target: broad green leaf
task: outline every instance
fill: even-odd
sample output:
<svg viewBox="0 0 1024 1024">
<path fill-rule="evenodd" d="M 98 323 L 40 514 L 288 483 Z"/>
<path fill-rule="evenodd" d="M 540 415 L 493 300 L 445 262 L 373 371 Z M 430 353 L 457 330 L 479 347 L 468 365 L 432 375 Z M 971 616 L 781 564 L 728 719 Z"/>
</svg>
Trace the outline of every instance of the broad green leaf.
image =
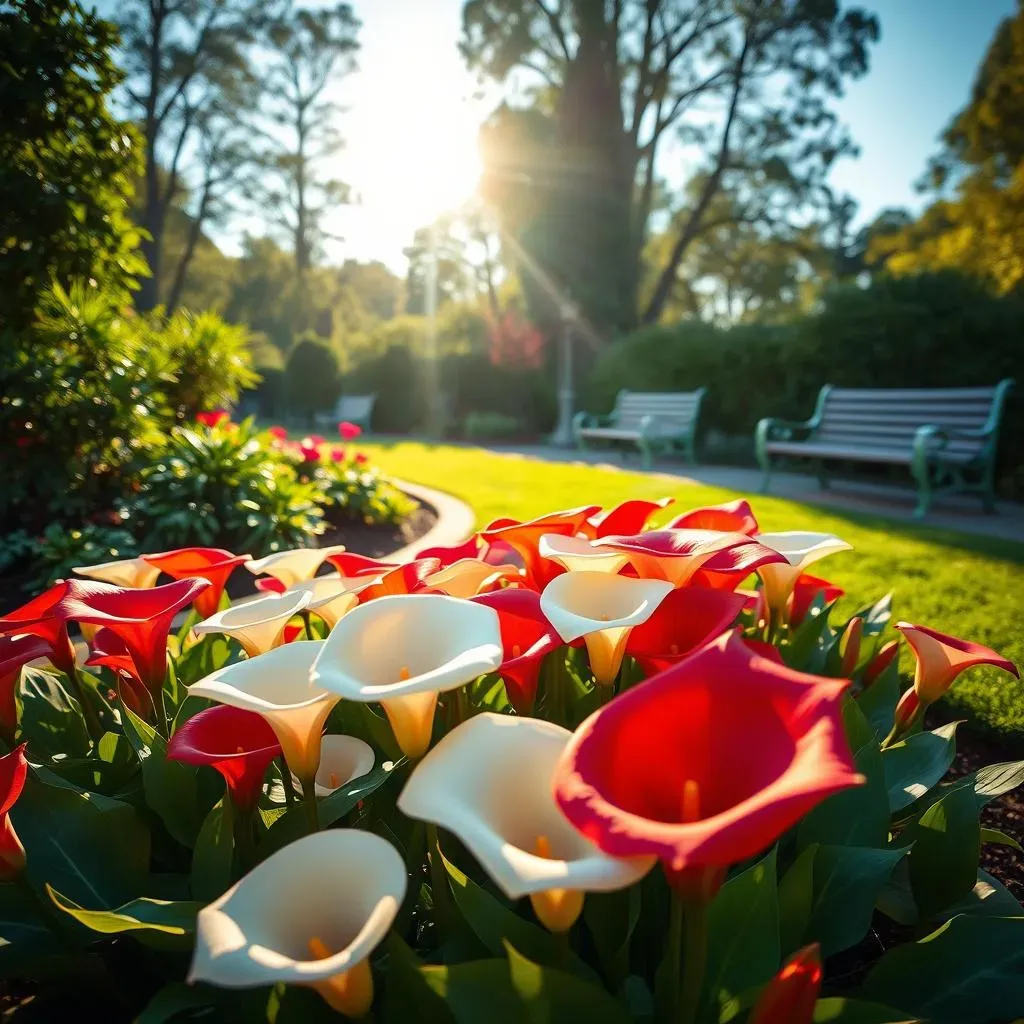
<svg viewBox="0 0 1024 1024">
<path fill-rule="evenodd" d="M 818 1000 L 815 1006 L 813 1020 L 814 1024 L 915 1024 L 919 1019 L 904 1012 L 877 1004 L 851 999 L 832 997 Z"/>
<path fill-rule="evenodd" d="M 977 804 L 971 791 L 965 788 L 955 788 L 923 813 L 914 828 L 914 841 L 909 860 L 910 882 L 920 914 L 925 919 L 932 918 L 941 910 L 970 893 L 976 881 L 981 843 Z"/>
<path fill-rule="evenodd" d="M 882 758 L 888 792 L 890 810 L 895 813 L 910 805 L 922 797 L 940 781 L 949 769 L 955 755 L 955 733 L 959 722 L 951 722 L 931 732 L 924 732 L 912 735 L 882 752 Z"/>
<path fill-rule="evenodd" d="M 20 738 L 28 741 L 34 759 L 61 757 L 86 757 L 90 748 L 90 740 L 79 703 L 67 690 L 60 676 L 25 665 L 22 671 L 21 684 L 17 691 L 17 697 Z"/>
<path fill-rule="evenodd" d="M 148 805 L 159 815 L 173 838 L 188 848 L 193 847 L 204 817 L 198 794 L 197 767 L 168 759 L 166 741 L 149 725 L 122 704 L 121 712 L 123 728 L 126 736 L 138 755 L 142 765 L 143 781 Z"/>
<path fill-rule="evenodd" d="M 1021 916 L 1024 912 L 1024 908 L 1009 890 L 996 878 L 981 869 L 974 886 L 965 898 L 946 908 L 939 917 L 947 918 L 962 914 L 1004 917 Z"/>
<path fill-rule="evenodd" d="M 131 805 L 97 794 L 43 783 L 30 777 L 21 796 L 10 813 L 15 828 L 28 853 L 26 873 L 40 892 L 44 883 L 49 883 L 82 905 L 117 906 L 134 898 L 145 889 L 150 859 L 150 835 L 145 823 Z"/>
<path fill-rule="evenodd" d="M 421 970 L 423 965 L 393 929 L 385 941 L 387 955 L 384 963 L 385 981 L 381 995 L 382 1006 L 375 1006 L 375 1012 L 384 1024 L 405 1024 L 414 1020 L 418 1024 L 453 1024 L 455 1019 L 444 1001 L 428 983 Z"/>
<path fill-rule="evenodd" d="M 489 959 L 468 962 L 451 966 L 425 966 L 420 969 L 420 975 L 432 993 L 441 998 L 456 1024 L 524 1024 L 523 1007 L 512 986 L 508 962 L 503 959 Z M 418 1020 L 413 1016 L 403 1019 L 401 1024 Z"/>
<path fill-rule="evenodd" d="M 1008 835 L 1000 830 L 982 827 L 981 832 L 981 840 L 982 844 L 986 844 L 1003 845 L 1008 846 L 1020 852 L 1024 852 L 1024 847 L 1013 837 Z"/>
<path fill-rule="evenodd" d="M 161 989 L 150 1001 L 145 1008 L 135 1019 L 134 1024 L 167 1024 L 189 1011 L 208 1010 L 221 1003 L 227 998 L 234 999 L 236 995 L 235 991 L 220 989 L 204 984 L 188 984 L 184 982 L 175 982 Z"/>
<path fill-rule="evenodd" d="M 717 1009 L 743 990 L 767 982 L 778 968 L 780 960 L 779 911 L 776 875 L 776 850 L 774 846 L 767 856 L 726 883 L 710 905 L 708 925 L 708 967 L 705 977 L 704 1002 Z"/>
<path fill-rule="evenodd" d="M 882 758 L 879 743 L 869 723 L 855 701 L 847 696 L 843 705 L 843 721 L 858 771 L 867 778 L 864 784 L 841 791 L 827 798 L 803 819 L 797 828 L 798 846 L 803 848 L 814 842 L 830 845 L 845 846 L 884 847 L 887 843 L 890 817 L 888 795 Z"/>
<path fill-rule="evenodd" d="M 886 952 L 870 971 L 860 990 L 864 998 L 888 1005 L 897 1005 L 928 1020 L 932 1024 L 987 1024 L 994 1021 L 1009 1021 L 1024 1014 L 1024 916 L 1005 918 L 962 915 L 951 919 L 936 931 L 918 942 L 899 945 Z"/>
<path fill-rule="evenodd" d="M 819 672 L 823 670 L 830 652 L 836 644 L 838 636 L 830 626 L 822 595 L 818 594 L 814 598 L 806 616 L 797 629 L 779 649 L 781 655 L 788 666 L 807 672 Z"/>
<path fill-rule="evenodd" d="M 603 973 L 610 987 L 616 990 L 625 984 L 629 973 L 629 955 L 630 941 L 640 917 L 641 901 L 641 886 L 635 885 L 622 890 L 606 893 L 589 893 L 585 899 L 583 917 L 597 950 Z"/>
<path fill-rule="evenodd" d="M 973 792 L 980 810 L 990 802 L 1024 784 L 1024 760 L 1010 762 L 1003 762 L 985 766 L 946 785 L 937 787 L 926 796 L 915 810 L 920 811 L 943 797 L 952 789 L 965 788 Z"/>
<path fill-rule="evenodd" d="M 224 893 L 232 884 L 233 853 L 232 816 L 233 808 L 225 797 L 212 808 L 200 829 L 193 852 L 190 879 L 190 887 L 192 894 L 197 900 L 212 901 Z"/>
<path fill-rule="evenodd" d="M 195 919 L 203 904 L 199 902 L 167 901 L 139 898 L 112 910 L 89 910 L 61 894 L 48 884 L 46 890 L 55 905 L 88 929 L 102 935 L 113 935 L 131 931 L 156 932 L 165 941 L 160 944 L 162 948 L 190 948 L 195 928 Z M 177 940 L 168 944 L 167 939 Z"/>
<path fill-rule="evenodd" d="M 889 734 L 893 726 L 895 710 L 901 693 L 897 664 L 894 662 L 865 690 L 855 699 L 870 724 L 879 742 L 883 741 Z"/>
<path fill-rule="evenodd" d="M 785 959 L 801 947 L 810 921 L 814 894 L 814 866 L 819 844 L 813 843 L 804 850 L 781 879 L 778 888 L 781 958 Z"/>
<path fill-rule="evenodd" d="M 863 636 L 873 636 L 882 632 L 890 620 L 892 612 L 892 602 L 893 592 L 890 591 L 873 604 L 867 606 L 854 613 L 853 617 L 859 617 L 863 619 Z"/>
<path fill-rule="evenodd" d="M 60 949 L 61 943 L 41 915 L 41 909 L 34 899 L 20 887 L 12 884 L 0 885 L 0 970 L 5 978 L 10 976 L 37 957 L 44 957 Z"/>
</svg>

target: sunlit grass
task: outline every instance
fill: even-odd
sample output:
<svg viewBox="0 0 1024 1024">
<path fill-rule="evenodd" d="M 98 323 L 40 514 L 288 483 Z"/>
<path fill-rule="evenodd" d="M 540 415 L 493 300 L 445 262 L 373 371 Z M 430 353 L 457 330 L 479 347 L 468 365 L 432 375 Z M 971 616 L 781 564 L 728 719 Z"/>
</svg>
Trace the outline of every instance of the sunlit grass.
<svg viewBox="0 0 1024 1024">
<path fill-rule="evenodd" d="M 817 568 L 848 591 L 838 612 L 848 614 L 893 589 L 895 618 L 925 624 L 993 647 L 1020 665 L 1024 658 L 1024 544 L 892 521 L 860 513 L 840 513 L 773 497 L 749 496 L 764 530 L 806 529 L 834 533 L 855 546 L 853 551 L 831 557 Z M 470 448 L 400 442 L 362 446 L 388 475 L 442 489 L 463 499 L 474 509 L 479 527 L 502 515 L 525 519 L 553 510 L 589 503 L 611 505 L 630 497 L 675 497 L 676 504 L 662 519 L 691 507 L 729 500 L 740 495 L 736 492 L 659 476 L 583 464 L 557 464 Z M 961 676 L 949 699 L 952 710 L 1024 746 L 1024 684 L 994 670 L 978 669 Z"/>
</svg>

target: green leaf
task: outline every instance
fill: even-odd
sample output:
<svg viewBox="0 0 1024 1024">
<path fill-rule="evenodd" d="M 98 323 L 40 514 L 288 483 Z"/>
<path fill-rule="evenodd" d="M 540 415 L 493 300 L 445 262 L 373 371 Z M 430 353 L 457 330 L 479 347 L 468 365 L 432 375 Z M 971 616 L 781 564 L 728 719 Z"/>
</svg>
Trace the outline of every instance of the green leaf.
<svg viewBox="0 0 1024 1024">
<path fill-rule="evenodd" d="M 894 813 L 910 805 L 922 797 L 943 778 L 953 761 L 955 754 L 955 732 L 959 722 L 951 722 L 933 731 L 914 734 L 882 752 L 882 759 L 888 792 L 890 810 Z"/>
<path fill-rule="evenodd" d="M 850 999 L 834 997 L 818 1000 L 815 1006 L 813 1020 L 815 1024 L 914 1024 L 919 1019 L 907 1015 L 902 1011 L 889 1008 L 876 1003 L 871 1003 Z"/>
<path fill-rule="evenodd" d="M 44 957 L 60 948 L 58 940 L 42 916 L 38 905 L 21 887 L 9 884 L 0 885 L 0 970 L 4 977 L 10 977 L 38 957 Z"/>
<path fill-rule="evenodd" d="M 233 844 L 232 821 L 233 807 L 225 797 L 212 808 L 200 829 L 193 852 L 190 879 L 190 890 L 196 899 L 208 902 L 217 898 L 229 888 L 233 880 Z"/>
<path fill-rule="evenodd" d="M 183 982 L 175 982 L 161 989 L 150 1001 L 145 1008 L 135 1019 L 134 1024 L 166 1024 L 188 1011 L 195 1010 L 209 1009 L 222 1003 L 225 998 L 233 998 L 235 993 L 204 984 L 190 984 Z"/>
<path fill-rule="evenodd" d="M 784 959 L 801 948 L 810 922 L 814 892 L 814 862 L 820 844 L 814 843 L 804 849 L 780 881 L 778 888 L 781 959 Z"/>
<path fill-rule="evenodd" d="M 29 747 L 35 759 L 61 757 L 86 757 L 90 748 L 90 739 L 79 704 L 66 690 L 60 677 L 52 673 L 26 666 L 22 670 L 21 684 L 17 691 L 20 738 L 29 742 Z"/>
<path fill-rule="evenodd" d="M 897 663 L 894 662 L 865 690 L 855 699 L 871 726 L 880 743 L 889 735 L 894 722 L 895 710 L 901 691 Z"/>
<path fill-rule="evenodd" d="M 421 1024 L 453 1024 L 454 1018 L 450 1010 L 427 981 L 422 972 L 422 964 L 393 929 L 385 940 L 387 952 L 384 968 L 386 978 L 382 993 L 383 1009 L 381 1018 L 385 1024 L 406 1024 L 411 1021 Z M 375 1006 L 376 1013 L 381 1011 Z"/>
<path fill-rule="evenodd" d="M 980 810 L 993 800 L 1016 788 L 1024 783 L 1024 760 L 1010 762 L 1005 762 L 988 765 L 953 782 L 936 788 L 927 795 L 916 810 L 922 810 L 943 797 L 953 789 L 965 788 L 973 792 Z"/>
<path fill-rule="evenodd" d="M 971 791 L 965 787 L 952 790 L 923 813 L 913 829 L 914 841 L 909 861 L 911 887 L 921 916 L 927 920 L 971 891 L 976 881 L 980 855 L 981 839 L 977 804 Z"/>
<path fill-rule="evenodd" d="M 855 701 L 847 696 L 843 705 L 843 722 L 858 771 L 866 777 L 866 783 L 839 792 L 827 798 L 806 816 L 798 826 L 797 835 L 800 849 L 816 841 L 828 845 L 883 847 L 887 844 L 890 818 L 888 794 L 880 746 L 871 726 Z"/>
<path fill-rule="evenodd" d="M 884 630 L 891 618 L 893 593 L 889 592 L 872 605 L 868 605 L 856 612 L 851 617 L 859 617 L 863 619 L 863 636 L 873 636 L 879 634 Z"/>
<path fill-rule="evenodd" d="M 1024 913 L 1024 909 L 1011 892 L 996 878 L 981 869 L 974 886 L 965 898 L 946 908 L 940 916 L 946 918 L 960 914 L 983 915 L 1002 917 L 1018 916 Z"/>
<path fill-rule="evenodd" d="M 803 940 L 820 942 L 823 956 L 827 957 L 856 945 L 868 932 L 877 899 L 897 863 L 905 856 L 906 851 L 901 849 L 887 850 L 862 847 L 839 847 L 822 845 L 817 848 L 814 861 L 814 887 L 808 924 Z"/>
<path fill-rule="evenodd" d="M 82 905 L 116 906 L 135 897 L 145 888 L 150 858 L 150 834 L 144 822 L 130 805 L 95 793 L 85 793 L 69 787 L 44 784 L 30 777 L 21 796 L 11 812 L 12 822 L 28 853 L 26 873 L 40 892 L 47 881 Z"/>
<path fill-rule="evenodd" d="M 483 1020 L 490 1024 L 523 1024 L 523 1008 L 512 986 L 507 961 L 502 958 L 467 962 L 449 967 L 429 966 L 420 968 L 420 975 L 432 993 L 441 998 L 456 1024 L 480 1024 Z M 404 1018 L 403 1023 L 418 1020 L 416 1016 Z"/>
<path fill-rule="evenodd" d="M 124 733 L 140 758 L 147 803 L 161 818 L 173 838 L 188 848 L 193 847 L 203 820 L 203 814 L 198 795 L 197 768 L 180 762 L 168 759 L 166 741 L 147 723 L 122 704 L 121 713 Z"/>
<path fill-rule="evenodd" d="M 708 924 L 708 967 L 705 977 L 705 1002 L 719 1009 L 742 990 L 768 982 L 778 968 L 780 960 L 779 909 L 776 876 L 776 850 L 774 846 L 767 856 L 726 883 L 710 905 Z"/>
<path fill-rule="evenodd" d="M 88 910 L 61 894 L 48 884 L 46 890 L 55 905 L 88 929 L 103 935 L 110 935 L 133 931 L 153 931 L 165 939 L 170 938 L 179 940 L 173 943 L 161 943 L 162 948 L 191 948 L 196 916 L 204 904 L 199 902 L 154 900 L 142 897 L 111 910 Z"/>
<path fill-rule="evenodd" d="M 991 844 L 1008 846 L 1020 852 L 1024 852 L 1024 847 L 1013 837 L 1008 835 L 996 829 L 982 827 L 981 832 L 981 840 L 982 844 Z"/>
<path fill-rule="evenodd" d="M 835 646 L 838 636 L 830 627 L 828 614 L 824 610 L 824 600 L 821 594 L 815 596 L 806 616 L 797 629 L 790 637 L 788 642 L 779 647 L 780 653 L 788 666 L 807 672 L 819 672 L 823 670 L 830 651 Z"/>
<path fill-rule="evenodd" d="M 897 946 L 886 952 L 870 971 L 860 992 L 867 999 L 886 1004 L 896 1004 L 935 1024 L 986 1024 L 993 1021 L 1009 1021 L 1024 1014 L 1024 917 L 1004 918 L 962 915 L 954 918 L 920 941 Z"/>
<path fill-rule="evenodd" d="M 584 903 L 583 917 L 597 950 L 602 970 L 609 987 L 617 990 L 626 983 L 629 972 L 629 957 L 630 941 L 640 917 L 641 903 L 641 886 L 631 886 L 626 889 L 605 893 L 588 893 Z"/>
</svg>

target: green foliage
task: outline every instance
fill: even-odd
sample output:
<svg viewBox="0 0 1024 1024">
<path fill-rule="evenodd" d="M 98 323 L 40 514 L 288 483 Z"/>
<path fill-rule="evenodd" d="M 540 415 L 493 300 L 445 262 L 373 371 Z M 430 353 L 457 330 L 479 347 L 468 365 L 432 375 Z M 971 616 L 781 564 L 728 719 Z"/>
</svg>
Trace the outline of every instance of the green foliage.
<svg viewBox="0 0 1024 1024">
<path fill-rule="evenodd" d="M 337 398 L 339 369 L 338 358 L 328 340 L 309 332 L 299 337 L 288 354 L 285 370 L 288 406 L 292 411 L 310 416 L 316 412 L 329 410 Z"/>
<path fill-rule="evenodd" d="M 463 427 L 463 432 L 468 439 L 485 441 L 512 438 L 523 431 L 522 423 L 516 418 L 497 412 L 471 412 L 466 416 Z"/>
<path fill-rule="evenodd" d="M 0 77 L 0 107 L 10 113 L 0 125 L 0 206 L 4 211 L 4 226 L 0 234 L 0 291 L 4 296 L 0 327 L 22 332 L 29 324 L 42 294 L 55 281 L 66 287 L 75 279 L 91 279 L 124 300 L 133 278 L 146 270 L 135 250 L 140 240 L 126 213 L 141 160 L 133 127 L 111 116 L 106 101 L 123 76 L 110 57 L 118 39 L 115 28 L 74 0 L 16 0 L 0 9 L 0 38 L 4 39 L 3 73 Z"/>
<path fill-rule="evenodd" d="M 131 532 L 120 525 L 116 526 L 88 523 L 78 529 L 69 529 L 54 523 L 49 525 L 27 554 L 33 561 L 36 574 L 31 585 L 41 590 L 56 580 L 71 577 L 73 567 L 96 564 L 112 560 L 134 557 L 138 552 L 136 541 Z"/>
</svg>

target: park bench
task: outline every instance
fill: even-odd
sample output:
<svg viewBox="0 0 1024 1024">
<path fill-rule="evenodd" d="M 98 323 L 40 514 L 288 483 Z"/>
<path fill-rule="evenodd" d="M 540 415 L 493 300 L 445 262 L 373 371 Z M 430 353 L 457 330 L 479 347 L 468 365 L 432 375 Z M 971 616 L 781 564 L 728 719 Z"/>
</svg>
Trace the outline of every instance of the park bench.
<svg viewBox="0 0 1024 1024">
<path fill-rule="evenodd" d="M 317 423 L 323 426 L 335 426 L 343 422 L 349 422 L 359 426 L 366 432 L 370 431 L 372 413 L 376 398 L 376 393 L 367 395 L 342 395 L 337 401 L 334 408 L 331 412 L 317 414 Z"/>
<path fill-rule="evenodd" d="M 577 413 L 573 420 L 574 434 L 578 446 L 582 449 L 591 441 L 628 442 L 635 444 L 640 450 L 645 468 L 649 468 L 654 452 L 668 453 L 674 448 L 682 449 L 691 463 L 695 463 L 694 444 L 701 401 L 706 389 L 700 388 L 692 392 L 674 393 L 652 393 L 623 390 L 618 393 L 612 413 L 604 418 L 584 412 Z"/>
<path fill-rule="evenodd" d="M 994 511 L 995 462 L 1000 420 L 1013 381 L 1006 378 L 994 386 L 932 389 L 858 389 L 824 386 L 820 391 L 813 416 L 803 423 L 771 418 L 761 420 L 756 427 L 755 443 L 757 459 L 764 472 L 762 490 L 768 490 L 773 457 L 800 457 L 814 460 L 822 488 L 828 487 L 825 461 L 864 462 L 907 466 L 918 485 L 917 518 L 926 514 L 935 493 L 970 492 L 981 494 L 985 511 Z"/>
</svg>

